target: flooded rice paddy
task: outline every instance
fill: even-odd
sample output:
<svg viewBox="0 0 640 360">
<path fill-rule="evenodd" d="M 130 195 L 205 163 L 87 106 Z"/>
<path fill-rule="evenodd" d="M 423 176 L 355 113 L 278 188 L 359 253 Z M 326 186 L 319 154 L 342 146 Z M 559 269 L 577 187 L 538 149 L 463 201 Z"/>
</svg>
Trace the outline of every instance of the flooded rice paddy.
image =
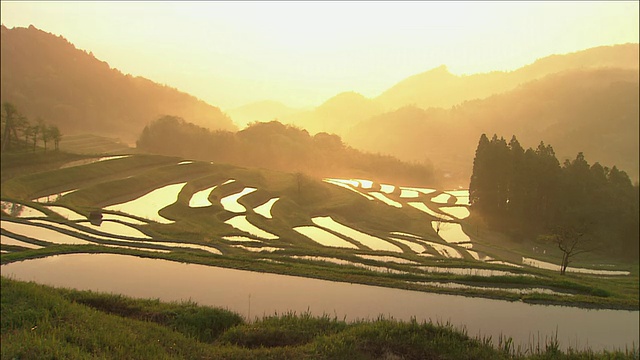
<svg viewBox="0 0 640 360">
<path fill-rule="evenodd" d="M 186 184 L 185 182 L 165 186 L 154 190 L 142 196 L 128 202 L 112 205 L 105 208 L 106 210 L 122 212 L 153 221 L 164 224 L 171 224 L 175 222 L 160 216 L 158 212 L 162 209 L 176 202 L 179 194 L 182 189 Z"/>
<path fill-rule="evenodd" d="M 254 225 L 247 220 L 246 215 L 238 215 L 224 222 L 239 230 L 249 234 L 256 237 L 264 239 L 273 240 L 278 239 L 279 237 Z"/>
<path fill-rule="evenodd" d="M 344 235 L 352 239 L 373 250 L 397 252 L 403 253 L 401 248 L 385 240 L 379 238 L 359 231 L 339 223 L 334 220 L 330 217 L 315 217 L 311 219 L 316 225 Z"/>
<path fill-rule="evenodd" d="M 24 218 L 39 217 L 47 217 L 47 215 L 41 211 L 33 208 L 26 205 L 5 201 L 1 201 L 0 204 L 1 208 L 10 215 L 14 217 Z"/>
<path fill-rule="evenodd" d="M 265 203 L 253 209 L 254 212 L 266 218 L 271 219 L 273 218 L 271 211 L 271 210 L 273 206 L 279 199 L 279 197 L 277 197 L 269 200 Z"/>
<path fill-rule="evenodd" d="M 382 274 L 411 274 L 425 279 L 412 283 L 430 288 L 441 288 L 551 294 L 554 290 L 534 286 L 510 288 L 477 286 L 449 281 L 428 281 L 434 279 L 447 279 L 446 274 L 483 277 L 500 276 L 513 277 L 526 276 L 527 267 L 539 267 L 557 271 L 557 265 L 527 258 L 522 259 L 522 265 L 504 261 L 474 250 L 472 237 L 465 233 L 462 225 L 468 216 L 468 190 L 438 192 L 433 189 L 400 187 L 359 179 L 324 179 L 326 183 L 348 189 L 370 200 L 389 205 L 388 211 L 402 211 L 406 208 L 415 208 L 423 213 L 409 209 L 415 217 L 423 216 L 426 230 L 412 235 L 413 230 L 385 232 L 350 223 L 346 215 L 337 217 L 323 213 L 296 220 L 286 229 L 272 227 L 283 213 L 277 210 L 275 218 L 272 210 L 281 198 L 263 193 L 240 202 L 243 196 L 264 190 L 257 187 L 240 186 L 241 190 L 219 200 L 227 225 L 220 228 L 220 234 L 209 236 L 200 243 L 151 236 L 155 231 L 147 231 L 152 223 L 173 224 L 184 219 L 167 219 L 158 214 L 162 209 L 177 202 L 186 182 L 171 184 L 151 191 L 133 200 L 109 206 L 103 210 L 121 212 L 121 214 L 104 213 L 101 225 L 94 225 L 75 209 L 53 205 L 45 207 L 66 220 L 52 215 L 50 222 L 46 213 L 32 207 L 3 202 L 2 206 L 4 213 L 24 220 L 12 221 L 2 221 L 2 252 L 35 251 L 43 246 L 38 244 L 91 245 L 167 253 L 175 251 L 205 251 L 210 254 L 231 256 L 240 252 L 259 260 L 290 265 L 295 260 L 354 267 Z M 190 208 L 212 207 L 212 191 L 237 180 L 231 179 L 221 184 L 204 184 L 207 188 L 185 195 Z M 476 306 L 485 299 L 469 299 L 472 305 L 462 305 L 442 313 L 467 325 L 478 315 L 467 307 L 484 311 Z M 447 262 L 476 261 L 520 268 L 513 271 L 466 267 L 438 266 L 442 259 L 454 259 Z M 404 314 L 405 303 L 399 300 L 409 292 L 392 289 L 381 289 L 400 297 L 384 306 L 385 314 Z M 128 267 L 154 272 L 157 265 L 147 266 L 129 262 L 146 262 L 150 259 L 132 258 L 136 260 L 122 260 Z M 428 316 L 447 316 L 423 302 L 421 306 L 412 309 L 414 314 L 438 314 Z M 346 315 L 356 318 L 360 315 L 376 317 L 378 308 L 368 306 L 364 313 L 349 308 Z M 579 272 L 588 275 L 629 275 L 628 271 L 595 270 Z M 353 300 L 353 307 L 362 307 L 363 298 L 375 303 L 379 299 L 358 297 Z M 479 321 L 475 326 L 489 334 L 492 324 Z M 216 285 L 206 282 L 208 272 L 194 291 Z M 235 282 L 236 292 L 246 289 L 254 294 L 259 293 L 248 283 L 239 288 Z M 322 247 L 330 250 L 325 254 L 346 254 L 333 256 L 315 256 Z M 327 309 L 332 312 L 343 305 L 335 303 L 335 296 Z M 182 269 L 192 269 L 187 267 L 173 268 L 174 262 L 167 267 L 187 277 Z M 511 336 L 521 330 L 521 325 L 513 324 L 513 331 L 503 331 Z M 92 266 L 91 261 L 79 260 L 83 265 L 70 260 L 73 266 Z M 284 301 L 286 310 L 295 310 L 297 304 Z M 263 307 L 267 312 L 278 308 L 280 303 Z M 86 259 L 62 256 L 54 259 Z M 126 255 L 109 259 L 130 259 Z M 223 222 L 212 215 L 211 221 Z M 626 312 L 637 318 L 638 312 Z M 498 314 L 499 322 L 508 322 Z M 555 330 L 555 325 L 547 329 L 547 333 Z M 268 254 L 287 249 L 286 253 Z M 261 197 L 263 203 L 251 202 Z M 258 274 L 244 272 L 251 278 Z M 305 311 L 312 302 L 306 301 Z M 289 287 L 280 287 L 284 291 L 290 291 Z M 215 272 L 228 270 L 213 268 Z M 3 266 L 3 271 L 14 268 Z M 303 284 L 313 279 L 302 279 Z M 245 206 L 254 207 L 249 212 Z M 211 209 L 197 210 L 205 213 Z M 99 268 L 101 260 L 94 263 Z M 289 255 L 293 249 L 297 255 Z"/>
<path fill-rule="evenodd" d="M 330 232 L 316 226 L 299 226 L 292 229 L 298 232 L 310 239 L 324 246 L 330 247 L 345 248 L 357 249 L 359 247 L 335 235 Z"/>
<path fill-rule="evenodd" d="M 246 212 L 246 208 L 241 204 L 237 201 L 243 196 L 253 192 L 257 190 L 256 188 L 245 187 L 242 191 L 222 198 L 220 202 L 225 210 L 230 212 L 237 213 L 242 213 Z"/>
<path fill-rule="evenodd" d="M 420 292 L 288 276 L 237 270 L 112 254 L 68 254 L 2 265 L 2 274 L 18 280 L 33 281 L 54 286 L 123 294 L 129 296 L 145 298 L 157 298 L 163 301 L 191 300 L 203 305 L 222 307 L 248 316 L 250 306 L 253 318 L 291 311 L 301 313 L 308 311 L 315 315 L 329 314 L 351 321 L 358 319 L 374 319 L 381 315 L 407 321 L 413 318 L 419 321 L 448 322 L 457 327 L 464 328 L 470 336 L 490 336 L 494 338 L 507 334 L 513 338 L 514 346 L 525 347 L 538 339 L 541 344 L 557 335 L 560 348 L 582 348 L 587 346 L 594 350 L 624 348 L 635 343 L 639 335 L 639 311 L 592 310 L 555 306 L 532 305 L 523 303 Z M 464 284 L 425 282 L 425 286 L 459 286 Z M 524 288 L 512 291 L 532 291 Z M 535 289 L 543 292 L 549 289 Z"/>
</svg>

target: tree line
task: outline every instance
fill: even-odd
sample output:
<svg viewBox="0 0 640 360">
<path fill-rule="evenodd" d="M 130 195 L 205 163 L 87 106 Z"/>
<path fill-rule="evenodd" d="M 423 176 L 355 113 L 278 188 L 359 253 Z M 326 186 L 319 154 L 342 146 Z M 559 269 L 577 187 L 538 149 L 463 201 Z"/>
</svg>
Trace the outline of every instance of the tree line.
<svg viewBox="0 0 640 360">
<path fill-rule="evenodd" d="M 62 135 L 58 127 L 52 124 L 48 124 L 40 118 L 37 118 L 35 124 L 30 123 L 27 117 L 21 114 L 11 102 L 4 102 L 2 105 L 2 119 L 1 134 L 0 138 L 2 142 L 1 147 L 2 152 L 13 150 L 14 145 L 16 148 L 21 146 L 25 148 L 31 147 L 35 153 L 38 140 L 42 141 L 45 153 L 47 150 L 47 144 L 52 141 L 54 145 L 55 150 L 58 150 Z"/>
<path fill-rule="evenodd" d="M 573 160 L 567 160 L 560 164 L 551 145 L 545 145 L 543 141 L 535 148 L 524 149 L 514 135 L 509 142 L 494 135 L 490 141 L 484 133 L 480 138 L 475 155 L 469 189 L 471 212 L 490 228 L 505 232 L 517 239 L 549 239 L 554 241 L 568 258 L 563 260 L 564 269 L 570 258 L 579 251 L 599 249 L 608 253 L 634 259 L 638 258 L 640 236 L 638 214 L 640 213 L 638 184 L 633 185 L 628 175 L 615 166 L 610 168 L 597 163 L 590 165 L 581 151 Z"/>
<path fill-rule="evenodd" d="M 417 184 L 427 182 L 436 183 L 436 177 L 432 168 L 421 164 L 410 164 L 389 156 L 362 152 L 345 145 L 339 136 L 333 134 L 319 133 L 312 136 L 305 130 L 275 121 L 265 123 L 259 122 L 251 124 L 241 131 L 235 132 L 219 130 L 212 131 L 187 122 L 181 118 L 173 116 L 164 116 L 146 126 L 137 141 L 137 148 L 143 151 L 164 155 L 179 156 L 196 160 L 212 161 L 247 167 L 265 168 L 288 172 L 300 172 L 317 177 L 345 177 L 368 176 L 374 177 L 378 181 L 392 181 L 396 183 Z"/>
</svg>

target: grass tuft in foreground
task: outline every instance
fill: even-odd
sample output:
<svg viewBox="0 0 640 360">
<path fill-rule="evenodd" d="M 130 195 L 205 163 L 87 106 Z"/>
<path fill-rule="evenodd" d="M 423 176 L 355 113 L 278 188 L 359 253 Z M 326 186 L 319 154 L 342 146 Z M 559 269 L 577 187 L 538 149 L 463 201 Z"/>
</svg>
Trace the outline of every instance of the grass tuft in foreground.
<svg viewBox="0 0 640 360">
<path fill-rule="evenodd" d="M 290 313 L 265 317 L 254 322 L 245 322 L 240 316 L 229 311 L 200 306 L 193 303 L 164 303 L 157 300 L 140 300 L 117 295 L 62 289 L 2 278 L 1 317 L 1 359 L 63 358 L 68 359 L 335 359 L 638 359 L 638 349 L 596 353 L 591 350 L 562 352 L 553 339 L 545 344 L 530 345 L 527 349 L 514 349 L 510 338 L 501 338 L 496 345 L 490 338 L 474 339 L 448 325 L 399 321 L 381 318 L 377 320 L 349 323 L 327 316 L 315 317 L 307 313 L 301 314 Z"/>
</svg>

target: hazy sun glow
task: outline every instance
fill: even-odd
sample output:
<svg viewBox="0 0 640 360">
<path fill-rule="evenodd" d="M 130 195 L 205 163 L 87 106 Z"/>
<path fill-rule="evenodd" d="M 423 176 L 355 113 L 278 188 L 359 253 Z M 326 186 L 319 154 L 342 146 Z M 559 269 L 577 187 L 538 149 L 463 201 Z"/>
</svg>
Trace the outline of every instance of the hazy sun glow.
<svg viewBox="0 0 640 360">
<path fill-rule="evenodd" d="M 9 28 L 33 25 L 40 29 L 66 38 L 78 48 L 93 52 L 95 56 L 123 72 L 145 77 L 180 89 L 224 109 L 266 99 L 279 100 L 291 106 L 316 106 L 335 94 L 345 91 L 356 91 L 370 97 L 376 96 L 403 78 L 446 64 L 453 74 L 467 74 L 497 70 L 512 70 L 554 53 L 567 53 L 601 45 L 639 42 L 638 2 L 381 2 L 235 2 L 56 2 L 1 1 L 2 23 Z"/>
</svg>

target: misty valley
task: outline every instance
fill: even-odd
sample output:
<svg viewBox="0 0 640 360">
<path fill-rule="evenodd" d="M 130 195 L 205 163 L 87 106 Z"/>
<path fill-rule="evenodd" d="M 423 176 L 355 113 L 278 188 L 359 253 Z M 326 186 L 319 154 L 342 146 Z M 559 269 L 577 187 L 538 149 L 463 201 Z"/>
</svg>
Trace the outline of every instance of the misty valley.
<svg viewBox="0 0 640 360">
<path fill-rule="evenodd" d="M 109 358 L 533 358 L 634 358 L 638 356 L 640 224 L 638 169 L 638 43 L 610 46 L 543 58 L 516 71 L 454 76 L 443 66 L 403 80 L 374 99 L 352 92 L 343 93 L 310 110 L 293 109 L 266 101 L 224 111 L 176 89 L 119 72 L 62 38 L 31 27 L 9 29 L 2 25 L 2 127 L 1 182 L 2 358 L 83 358 L 88 354 Z M 140 334 L 142 346 L 125 340 L 129 332 Z"/>
</svg>

